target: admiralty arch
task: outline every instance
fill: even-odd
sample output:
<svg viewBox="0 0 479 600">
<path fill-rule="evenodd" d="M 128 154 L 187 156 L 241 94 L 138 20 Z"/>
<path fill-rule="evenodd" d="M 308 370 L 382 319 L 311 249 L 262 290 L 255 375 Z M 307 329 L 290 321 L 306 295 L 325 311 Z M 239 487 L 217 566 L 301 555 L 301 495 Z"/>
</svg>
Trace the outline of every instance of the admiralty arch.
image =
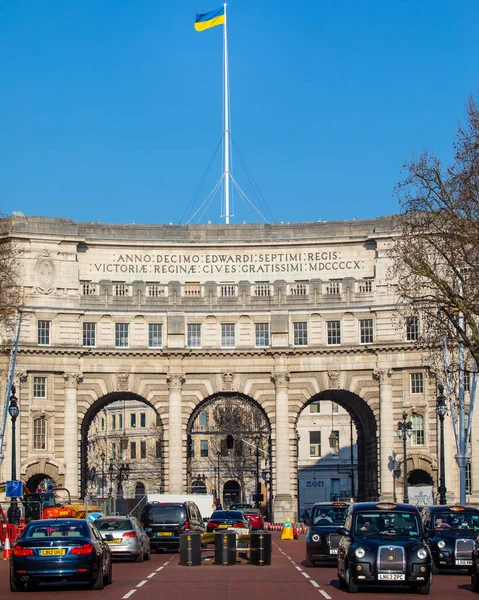
<svg viewBox="0 0 479 600">
<path fill-rule="evenodd" d="M 356 500 L 402 499 L 404 459 L 410 482 L 430 482 L 436 495 L 438 484 L 436 381 L 415 341 L 419 324 L 415 318 L 397 315 L 393 283 L 388 280 L 388 244 L 394 234 L 389 218 L 335 222 L 188 226 L 87 223 L 64 219 L 16 215 L 2 219 L 2 240 L 12 240 L 18 256 L 22 307 L 22 320 L 14 378 L 20 410 L 17 426 L 17 468 L 23 481 L 44 474 L 79 498 L 84 494 L 87 476 L 87 429 L 101 409 L 119 399 L 138 400 L 155 411 L 162 434 L 162 492 L 179 494 L 190 488 L 188 447 L 194 417 L 214 400 L 242 399 L 259 410 L 267 440 L 264 453 L 269 457 L 271 506 L 276 522 L 298 511 L 298 421 L 302 410 L 318 401 L 329 400 L 348 413 L 354 426 L 357 461 Z M 459 498 L 453 441 L 446 444 L 448 502 Z M 406 457 L 395 429 L 405 410 L 417 430 L 408 442 Z M 473 461 L 468 471 L 468 502 L 477 501 L 476 466 Z M 5 390 L 10 359 L 7 351 L 1 357 L 1 384 Z M 3 453 L 8 458 L 11 435 L 8 421 Z M 9 479 L 9 461 L 1 465 L 1 480 Z M 39 421 L 43 428 L 43 444 L 35 442 Z M 453 440 L 451 423 L 446 419 L 447 440 Z M 472 446 L 479 428 L 472 426 Z M 6 333 L 2 344 L 11 345 Z M 391 461 L 398 461 L 394 474 Z"/>
</svg>

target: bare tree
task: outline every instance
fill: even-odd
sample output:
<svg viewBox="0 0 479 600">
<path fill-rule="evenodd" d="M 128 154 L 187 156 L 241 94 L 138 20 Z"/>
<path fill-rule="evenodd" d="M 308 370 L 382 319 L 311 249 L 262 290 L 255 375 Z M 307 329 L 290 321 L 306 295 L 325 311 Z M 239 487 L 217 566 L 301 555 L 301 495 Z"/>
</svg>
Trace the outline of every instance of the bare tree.
<svg viewBox="0 0 479 600">
<path fill-rule="evenodd" d="M 438 157 L 426 152 L 405 166 L 407 176 L 397 185 L 397 195 L 403 211 L 395 220 L 398 235 L 392 245 L 389 256 L 394 260 L 389 274 L 396 284 L 401 311 L 421 316 L 421 326 L 419 340 L 433 351 L 445 340 L 452 348 L 461 342 L 475 361 L 479 362 L 479 182 L 479 109 L 471 97 L 466 107 L 467 117 L 465 125 L 459 127 L 454 146 L 454 157 L 450 166 L 445 166 Z"/>
<path fill-rule="evenodd" d="M 0 324 L 8 330 L 11 324 L 12 319 L 19 302 L 19 295 L 18 288 L 19 280 L 18 276 L 14 242 L 12 240 L 9 224 L 10 220 L 6 218 L 0 212 Z"/>
</svg>

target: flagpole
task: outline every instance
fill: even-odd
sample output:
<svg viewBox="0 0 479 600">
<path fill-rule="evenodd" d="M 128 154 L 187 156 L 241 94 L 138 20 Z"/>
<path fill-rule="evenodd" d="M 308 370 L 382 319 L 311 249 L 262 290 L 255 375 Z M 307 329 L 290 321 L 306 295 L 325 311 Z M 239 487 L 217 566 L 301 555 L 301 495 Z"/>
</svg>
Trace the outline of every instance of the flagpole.
<svg viewBox="0 0 479 600">
<path fill-rule="evenodd" d="M 224 2 L 224 34 L 223 38 L 224 44 L 224 171 L 225 201 L 225 223 L 229 225 L 230 219 L 230 167 L 229 163 L 230 159 L 230 144 L 229 137 L 230 133 L 229 128 L 229 89 L 228 66 L 227 30 L 227 23 L 226 12 L 227 6 Z"/>
</svg>

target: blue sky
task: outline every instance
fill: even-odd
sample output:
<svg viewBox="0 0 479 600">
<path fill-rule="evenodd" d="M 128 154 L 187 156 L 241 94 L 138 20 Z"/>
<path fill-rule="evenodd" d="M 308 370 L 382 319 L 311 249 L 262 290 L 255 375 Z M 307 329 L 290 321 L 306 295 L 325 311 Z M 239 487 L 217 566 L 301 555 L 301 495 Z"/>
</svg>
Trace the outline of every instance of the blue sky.
<svg viewBox="0 0 479 600">
<path fill-rule="evenodd" d="M 0 207 L 3 212 L 62 217 L 82 221 L 129 223 L 185 223 L 205 200 L 222 172 L 220 151 L 195 201 L 191 202 L 222 135 L 222 26 L 199 33 L 193 29 L 195 13 L 218 9 L 222 4 L 213 0 L 5 0 L 0 3 L 0 131 Z M 405 162 L 426 148 L 446 160 L 469 94 L 478 96 L 479 4 L 476 0 L 363 0 L 307 0 L 303 3 L 232 0 L 228 5 L 228 23 L 234 176 L 255 206 L 262 210 L 269 221 L 286 222 L 371 218 L 399 211 L 393 191 Z M 219 194 L 206 212 L 201 211 L 193 222 L 222 222 Z M 236 198 L 231 223 L 262 221 Z M 240 152 L 262 196 L 255 195 L 236 149 Z"/>
</svg>

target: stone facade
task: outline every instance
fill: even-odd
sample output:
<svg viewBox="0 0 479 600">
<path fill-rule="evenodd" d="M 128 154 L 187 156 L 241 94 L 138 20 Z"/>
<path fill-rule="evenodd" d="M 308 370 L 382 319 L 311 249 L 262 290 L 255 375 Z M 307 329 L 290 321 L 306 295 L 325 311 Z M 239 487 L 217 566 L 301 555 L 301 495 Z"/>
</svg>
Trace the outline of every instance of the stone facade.
<svg viewBox="0 0 479 600">
<path fill-rule="evenodd" d="M 435 382 L 417 345 L 407 339 L 404 325 L 395 314 L 394 288 L 387 279 L 387 246 L 392 234 L 389 218 L 331 223 L 178 226 L 77 223 L 64 219 L 12 216 L 4 221 L 19 253 L 19 277 L 25 299 L 15 378 L 21 413 L 17 425 L 20 469 L 23 481 L 44 472 L 77 497 L 85 490 L 88 460 L 88 432 L 95 415 L 112 402 L 123 398 L 142 401 L 157 411 L 163 432 L 163 472 L 166 493 L 180 493 L 188 487 L 187 434 L 205 402 L 234 395 L 255 403 L 268 420 L 272 470 L 272 504 L 275 521 L 296 513 L 298 506 L 298 421 L 303 410 L 313 401 L 334 401 L 351 415 L 357 434 L 357 499 L 393 499 L 392 457 L 403 463 L 402 444 L 396 435 L 396 425 L 405 409 L 424 429 L 408 442 L 407 466 L 413 481 L 429 481 L 437 491 L 437 433 L 435 409 Z M 458 497 L 458 479 L 452 442 L 447 445 L 447 488 L 450 501 Z M 2 380 L 6 383 L 9 357 L 2 357 Z M 474 468 L 472 463 L 472 500 L 476 498 Z M 399 476 L 396 495 L 401 498 L 403 480 Z M 7 461 L 3 462 L 1 477 L 7 479 Z M 8 457 L 8 430 L 4 452 Z"/>
</svg>

